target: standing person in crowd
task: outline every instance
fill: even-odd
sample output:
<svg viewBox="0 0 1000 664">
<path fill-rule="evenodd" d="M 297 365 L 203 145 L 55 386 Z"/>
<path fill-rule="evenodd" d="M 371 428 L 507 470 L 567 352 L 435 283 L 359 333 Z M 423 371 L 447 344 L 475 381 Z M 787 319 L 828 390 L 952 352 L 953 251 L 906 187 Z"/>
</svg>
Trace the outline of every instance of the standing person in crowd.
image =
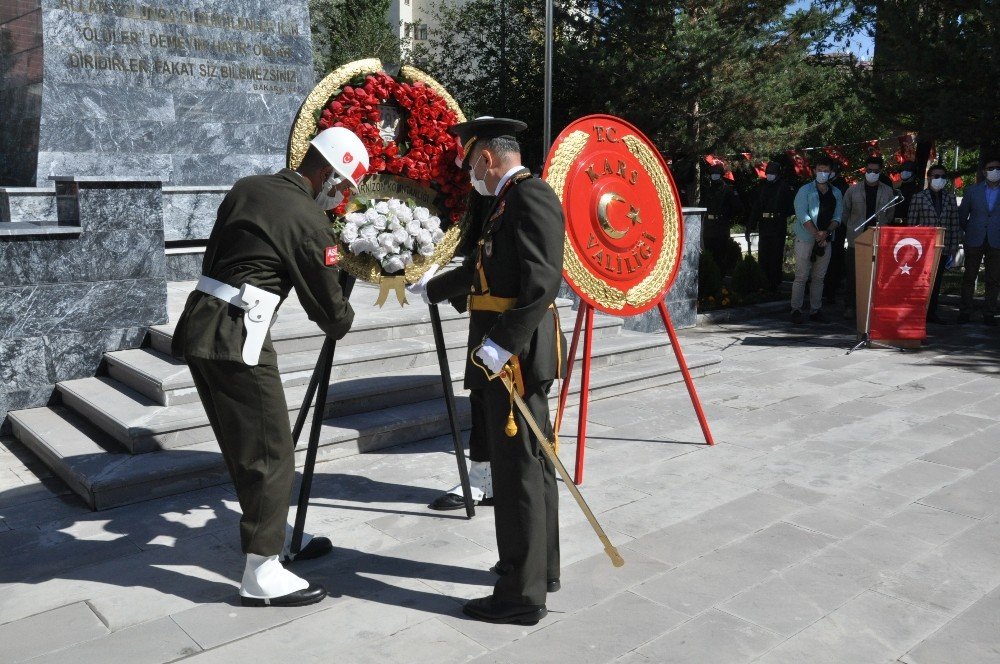
<svg viewBox="0 0 1000 664">
<path fill-rule="evenodd" d="M 730 272 L 735 264 L 735 260 L 729 258 L 731 251 L 729 245 L 731 241 L 730 231 L 737 217 L 743 215 L 743 206 L 736 188 L 724 178 L 725 168 L 719 161 L 709 168 L 709 185 L 702 190 L 700 205 L 707 208 L 702 233 L 704 248 L 710 252 L 724 274 Z"/>
<path fill-rule="evenodd" d="M 494 490 L 494 513 L 499 560 L 494 570 L 501 575 L 491 595 L 467 601 L 462 611 L 475 619 L 496 623 L 535 624 L 547 614 L 546 595 L 559 589 L 558 487 L 553 466 L 499 379 L 490 380 L 482 367 L 494 374 L 508 366 L 535 420 L 547 436 L 552 435 L 547 396 L 554 379 L 560 377 L 566 361 L 565 344 L 553 303 L 562 282 L 563 246 L 565 222 L 558 197 L 549 185 L 522 166 L 520 147 L 513 135 L 527 126 L 522 122 L 503 118 L 479 118 L 451 127 L 463 146 L 463 165 L 478 192 L 496 197 L 495 206 L 485 221 L 473 261 L 435 277 L 426 283 L 426 294 L 431 303 L 465 295 L 469 297 L 470 322 L 469 341 L 470 356 L 466 366 L 465 387 L 483 391 L 485 437 L 488 442 Z M 507 427 L 512 419 L 517 427 Z"/>
<path fill-rule="evenodd" d="M 975 284 L 981 263 L 985 263 L 985 294 L 983 314 L 983 323 L 992 326 L 997 326 L 998 294 L 1000 290 L 1000 157 L 990 156 L 983 167 L 985 180 L 969 187 L 965 192 L 959 211 L 959 222 L 964 232 L 965 270 L 962 281 L 960 310 L 958 322 L 965 323 L 970 321 Z"/>
<path fill-rule="evenodd" d="M 767 165 L 765 171 L 765 180 L 757 186 L 747 227 L 749 231 L 758 231 L 758 261 L 765 275 L 769 290 L 776 292 L 782 280 L 783 270 L 784 252 L 788 229 L 787 225 L 788 217 L 794 214 L 794 192 L 790 185 L 782 176 L 781 163 L 772 159 Z"/>
<path fill-rule="evenodd" d="M 889 203 L 895 195 L 892 187 L 880 181 L 884 163 L 881 157 L 875 155 L 867 157 L 864 180 L 852 185 L 843 196 L 843 220 L 847 241 L 847 250 L 844 263 L 846 281 L 844 319 L 855 318 L 856 289 L 855 268 L 855 239 L 865 230 L 876 225 L 889 225 L 893 213 L 892 208 L 885 208 L 876 219 L 872 219 L 863 227 L 858 227 Z"/>
<path fill-rule="evenodd" d="M 795 233 L 794 253 L 795 263 L 795 275 L 792 287 L 791 304 L 793 324 L 803 323 L 802 305 L 804 301 L 806 281 L 811 280 L 809 298 L 811 311 L 810 320 L 817 322 L 827 322 L 821 311 L 824 278 L 830 261 L 829 238 L 839 224 L 842 216 L 843 199 L 839 190 L 829 184 L 832 162 L 827 156 L 820 156 L 815 163 L 815 180 L 803 185 L 798 191 L 794 200 L 796 220 L 793 226 Z"/>
<path fill-rule="evenodd" d="M 846 241 L 845 224 L 837 224 L 830 241 L 830 263 L 824 281 L 823 299 L 825 304 L 835 304 L 837 292 L 840 290 L 843 279 Z M 829 183 L 843 195 L 848 189 L 848 185 L 842 176 L 842 166 L 839 161 L 833 160 Z"/>
<path fill-rule="evenodd" d="M 305 312 L 330 338 L 341 339 L 351 327 L 355 313 L 341 290 L 336 257 L 337 237 L 324 211 L 333 208 L 343 199 L 341 191 L 349 187 L 356 191 L 369 166 L 369 155 L 361 140 L 348 129 L 337 127 L 324 130 L 310 141 L 310 146 L 297 170 L 283 169 L 276 174 L 251 176 L 237 181 L 220 205 L 203 260 L 202 275 L 177 324 L 173 338 L 172 354 L 185 358 L 233 482 L 242 512 L 239 531 L 246 560 L 239 596 L 244 606 L 301 606 L 321 601 L 327 591 L 282 567 L 282 561 L 314 558 L 332 551 L 329 538 L 304 535 L 302 549 L 294 555 L 289 549 L 291 530 L 286 521 L 294 478 L 294 449 L 284 391 L 269 330 L 276 309 L 294 287 Z"/>
<path fill-rule="evenodd" d="M 947 189 L 948 175 L 946 170 L 942 165 L 938 164 L 931 167 L 928 172 L 928 188 L 913 194 L 908 210 L 908 225 L 940 227 L 945 229 L 944 248 L 933 283 L 928 307 L 927 322 L 942 324 L 946 322 L 938 315 L 937 309 L 943 274 L 951 266 L 958 248 L 960 233 L 958 205 L 954 193 Z"/>
<path fill-rule="evenodd" d="M 918 179 L 916 177 L 914 161 L 907 160 L 901 164 L 899 173 L 900 179 L 895 188 L 903 197 L 903 201 L 894 208 L 894 218 L 899 225 L 918 225 L 908 221 L 909 210 L 913 197 L 920 192 Z"/>
</svg>

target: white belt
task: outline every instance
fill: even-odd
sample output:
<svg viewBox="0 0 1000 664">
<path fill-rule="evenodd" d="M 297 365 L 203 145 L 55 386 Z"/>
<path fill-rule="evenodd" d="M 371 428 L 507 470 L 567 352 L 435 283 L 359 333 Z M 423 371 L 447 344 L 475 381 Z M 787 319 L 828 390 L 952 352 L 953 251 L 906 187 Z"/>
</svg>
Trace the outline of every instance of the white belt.
<svg viewBox="0 0 1000 664">
<path fill-rule="evenodd" d="M 280 296 L 248 284 L 244 284 L 238 289 L 202 274 L 195 289 L 245 310 L 244 323 L 246 334 L 242 350 L 242 359 L 249 366 L 257 366 L 264 339 L 273 321 L 275 311 L 280 301 Z"/>
</svg>

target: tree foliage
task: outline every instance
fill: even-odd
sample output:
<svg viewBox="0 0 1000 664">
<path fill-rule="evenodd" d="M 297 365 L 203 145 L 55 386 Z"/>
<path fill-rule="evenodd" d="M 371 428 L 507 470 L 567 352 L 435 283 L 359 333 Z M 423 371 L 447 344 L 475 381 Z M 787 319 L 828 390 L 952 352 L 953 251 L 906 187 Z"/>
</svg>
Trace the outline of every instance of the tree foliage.
<svg viewBox="0 0 1000 664">
<path fill-rule="evenodd" d="M 318 81 L 339 65 L 359 59 L 377 57 L 386 63 L 400 63 L 401 52 L 397 29 L 389 25 L 388 14 L 391 0 L 310 0 L 309 5 L 311 21 L 314 67 Z"/>
</svg>

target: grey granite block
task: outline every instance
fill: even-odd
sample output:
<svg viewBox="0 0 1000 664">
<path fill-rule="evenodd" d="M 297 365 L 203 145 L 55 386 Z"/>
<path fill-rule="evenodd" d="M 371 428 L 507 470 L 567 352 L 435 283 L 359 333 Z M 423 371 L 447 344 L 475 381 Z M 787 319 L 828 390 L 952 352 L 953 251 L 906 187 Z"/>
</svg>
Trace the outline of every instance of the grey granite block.
<svg viewBox="0 0 1000 664">
<path fill-rule="evenodd" d="M 28 338 L 12 338 L 0 339 L 0 381 L 7 390 L 14 390 L 48 385 L 52 383 L 49 377 L 50 373 L 47 364 L 44 340 L 40 337 L 30 337 Z"/>
<path fill-rule="evenodd" d="M 57 95 L 62 102 L 46 110 L 46 121 L 59 123 L 68 120 L 79 120 L 84 117 L 94 120 L 125 119 L 135 123 L 171 121 L 175 119 L 174 97 L 169 91 L 153 88 L 148 89 L 132 88 L 125 94 L 103 88 L 95 88 L 87 85 L 67 83 L 58 86 L 50 95 Z M 54 141 L 58 146 L 58 139 L 54 134 L 46 140 Z M 48 83 L 49 88 L 54 84 Z"/>
<path fill-rule="evenodd" d="M 45 339 L 45 345 L 52 372 L 53 382 L 93 376 L 96 372 L 106 352 L 140 347 L 146 335 L 146 329 L 141 326 L 121 329 L 102 329 L 89 332 L 49 335 Z"/>
<path fill-rule="evenodd" d="M 97 639 L 47 655 L 45 661 L 54 664 L 61 662 L 69 664 L 106 664 L 110 662 L 128 662 L 132 664 L 159 664 L 184 658 L 200 652 L 201 648 L 180 628 L 168 617 L 166 617 L 117 631 L 102 638 Z"/>
<path fill-rule="evenodd" d="M 4 338 L 37 336 L 57 332 L 79 332 L 106 329 L 111 325 L 119 327 L 135 327 L 166 322 L 166 282 L 162 279 L 142 279 L 113 282 L 79 283 L 0 288 L 0 333 Z"/>
<path fill-rule="evenodd" d="M 301 104 L 301 100 L 291 96 L 252 92 L 232 92 L 196 93 L 189 91 L 178 91 L 173 94 L 173 102 L 177 120 L 187 122 L 206 121 L 216 123 L 275 123 L 276 118 L 292 118 Z"/>
<path fill-rule="evenodd" d="M 659 638 L 639 648 L 637 652 L 657 662 L 701 664 L 708 662 L 748 662 L 782 641 L 781 636 L 724 612 L 712 609 Z"/>
<path fill-rule="evenodd" d="M 173 176 L 173 162 L 170 154 L 118 154 L 112 159 L 97 154 L 57 151 L 38 154 L 37 176 L 38 182 L 44 182 L 50 176 L 72 173 L 93 173 L 100 172 L 107 175 L 128 175 L 145 174 L 156 175 L 162 178 L 164 182 L 171 181 Z"/>
<path fill-rule="evenodd" d="M 201 188 L 187 187 L 170 187 L 163 190 L 163 226 L 166 241 L 207 239 L 216 220 L 217 210 L 229 189 L 228 187 Z"/>
<path fill-rule="evenodd" d="M 55 223 L 57 220 L 55 195 L 54 188 L 50 187 L 31 188 L 27 187 L 0 188 L 0 223 L 13 222 Z"/>
<path fill-rule="evenodd" d="M 79 200 L 81 227 L 87 231 L 105 231 L 113 229 L 121 229 L 162 231 L 162 194 L 160 186 L 156 183 L 94 183 L 80 183 L 79 188 Z"/>
<path fill-rule="evenodd" d="M 166 277 L 168 282 L 192 280 L 196 279 L 202 274 L 202 266 L 204 255 L 203 251 L 198 253 L 170 254 L 166 255 Z"/>
<path fill-rule="evenodd" d="M 217 155 L 205 154 L 173 155 L 172 183 L 177 185 L 192 184 L 202 184 L 208 182 L 230 185 L 237 180 L 246 176 L 276 172 L 285 166 L 284 146 L 280 151 L 275 151 L 269 154 Z"/>
</svg>

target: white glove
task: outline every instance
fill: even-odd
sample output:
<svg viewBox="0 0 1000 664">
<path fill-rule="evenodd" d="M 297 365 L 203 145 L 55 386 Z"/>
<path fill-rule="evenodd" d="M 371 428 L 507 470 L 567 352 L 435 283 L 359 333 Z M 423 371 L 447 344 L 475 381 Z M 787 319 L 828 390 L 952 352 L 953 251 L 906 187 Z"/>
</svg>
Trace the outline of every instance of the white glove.
<svg viewBox="0 0 1000 664">
<path fill-rule="evenodd" d="M 432 304 L 426 293 L 426 288 L 428 283 L 433 277 L 439 268 L 439 264 L 433 263 L 426 271 L 416 283 L 406 287 L 407 292 L 414 296 L 420 295 L 426 304 Z"/>
<path fill-rule="evenodd" d="M 510 358 L 513 354 L 499 346 L 489 339 L 486 339 L 482 346 L 476 351 L 476 355 L 493 374 L 498 373 Z"/>
</svg>

